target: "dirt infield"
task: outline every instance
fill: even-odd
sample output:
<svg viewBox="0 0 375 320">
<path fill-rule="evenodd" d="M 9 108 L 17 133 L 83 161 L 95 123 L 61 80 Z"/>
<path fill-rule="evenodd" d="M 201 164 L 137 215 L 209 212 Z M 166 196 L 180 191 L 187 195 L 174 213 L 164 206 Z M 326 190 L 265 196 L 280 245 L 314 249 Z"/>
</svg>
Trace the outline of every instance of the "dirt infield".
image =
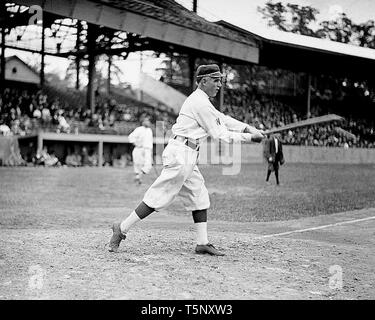
<svg viewBox="0 0 375 320">
<path fill-rule="evenodd" d="M 220 167 L 202 168 L 213 204 L 209 230 L 210 241 L 227 252 L 225 257 L 202 256 L 193 254 L 195 237 L 192 219 L 177 202 L 168 210 L 153 214 L 133 228 L 117 254 L 109 253 L 105 247 L 111 234 L 110 227 L 111 223 L 122 218 L 137 204 L 153 177 L 149 175 L 142 186 L 134 187 L 131 169 L 93 168 L 70 169 L 22 168 L 0 168 L 1 205 L 0 226 L 0 299 L 283 299 L 375 299 L 374 255 L 375 233 L 375 206 L 373 196 L 374 178 L 368 174 L 374 168 L 370 166 L 290 166 L 282 174 L 283 184 L 280 188 L 263 184 L 263 166 L 247 166 L 242 177 L 229 177 L 219 180 Z M 314 205 L 318 213 L 326 206 L 327 215 L 312 215 Z M 325 199 L 323 203 L 314 203 L 308 196 L 312 194 L 313 199 Z M 328 184 L 327 171 L 336 178 Z M 268 212 L 278 202 L 281 209 Z M 313 173 L 316 181 L 306 186 Z M 339 203 L 336 197 L 350 198 Z M 284 235 L 275 235 L 284 232 L 291 232 Z M 301 203 L 294 207 L 298 198 Z M 228 212 L 230 204 L 234 209 Z"/>
</svg>

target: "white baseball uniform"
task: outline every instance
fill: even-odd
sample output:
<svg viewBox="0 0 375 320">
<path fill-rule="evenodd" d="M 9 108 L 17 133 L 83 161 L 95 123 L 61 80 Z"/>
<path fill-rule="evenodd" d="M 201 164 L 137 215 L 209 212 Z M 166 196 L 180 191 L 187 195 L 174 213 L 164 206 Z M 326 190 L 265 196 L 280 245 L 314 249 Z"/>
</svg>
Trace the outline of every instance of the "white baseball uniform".
<svg viewBox="0 0 375 320">
<path fill-rule="evenodd" d="M 252 133 L 258 133 L 258 130 L 244 123 L 225 115 L 217 110 L 211 103 L 208 96 L 205 92 L 198 88 L 186 99 L 172 128 L 172 137 L 164 150 L 162 155 L 163 169 L 160 175 L 150 187 L 145 194 L 143 200 L 144 203 L 157 211 L 168 206 L 174 200 L 177 195 L 180 195 L 186 210 L 191 211 L 208 209 L 210 205 L 208 192 L 204 183 L 204 179 L 199 170 L 197 164 L 199 152 L 199 142 L 210 136 L 215 140 L 219 139 L 229 143 L 251 142 L 252 134 L 242 132 L 247 126 Z"/>
<path fill-rule="evenodd" d="M 139 126 L 128 136 L 130 142 L 134 144 L 135 146 L 132 153 L 133 161 L 134 172 L 137 174 L 145 173 L 145 174 L 149 173 L 152 167 L 153 142 L 153 134 L 151 128 L 147 128 L 143 126 Z"/>
</svg>

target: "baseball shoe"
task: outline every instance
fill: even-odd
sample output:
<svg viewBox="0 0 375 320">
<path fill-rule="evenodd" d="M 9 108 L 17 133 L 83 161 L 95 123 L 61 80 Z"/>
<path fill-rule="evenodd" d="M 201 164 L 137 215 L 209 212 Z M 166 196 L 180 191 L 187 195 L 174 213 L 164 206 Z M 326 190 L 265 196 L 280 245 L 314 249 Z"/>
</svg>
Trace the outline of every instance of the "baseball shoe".
<svg viewBox="0 0 375 320">
<path fill-rule="evenodd" d="M 120 227 L 120 223 L 114 223 L 112 227 L 113 234 L 110 240 L 109 247 L 110 247 L 109 250 L 111 252 L 118 252 L 118 249 L 121 241 L 126 239 L 126 235 L 122 233 Z"/>
<path fill-rule="evenodd" d="M 195 249 L 195 252 L 198 254 L 208 254 L 218 256 L 224 256 L 225 254 L 217 250 L 212 244 L 209 243 L 205 245 L 197 245 Z"/>
</svg>

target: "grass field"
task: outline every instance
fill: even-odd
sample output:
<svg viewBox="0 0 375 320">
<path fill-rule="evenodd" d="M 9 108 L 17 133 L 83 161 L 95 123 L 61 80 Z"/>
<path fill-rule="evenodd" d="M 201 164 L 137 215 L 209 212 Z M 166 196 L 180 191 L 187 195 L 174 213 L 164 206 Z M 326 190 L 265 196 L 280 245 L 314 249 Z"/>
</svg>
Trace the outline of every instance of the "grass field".
<svg viewBox="0 0 375 320">
<path fill-rule="evenodd" d="M 297 165 L 286 165 L 281 170 L 281 186 L 277 187 L 272 175 L 268 186 L 265 182 L 265 167 L 261 165 L 243 165 L 239 175 L 225 176 L 221 174 L 222 170 L 221 166 L 201 166 L 201 172 L 205 178 L 211 201 L 210 219 L 241 222 L 286 220 L 365 208 L 375 207 L 375 165 Z M 4 215 L 1 221 L 2 226 L 12 227 L 29 226 L 44 226 L 59 223 L 71 225 L 74 220 L 81 226 L 84 218 L 79 215 L 80 209 L 117 208 L 124 208 L 124 213 L 133 209 L 142 199 L 144 193 L 155 178 L 153 170 L 144 180 L 143 185 L 137 186 L 133 181 L 132 168 L 122 169 L 102 168 L 0 168 L 0 187 L 2 191 L 0 197 L 2 208 L 11 213 L 4 222 Z M 180 216 L 188 215 L 178 199 L 165 211 L 170 214 Z M 93 223 L 97 217 L 93 215 L 83 222 Z M 61 211 L 66 212 L 76 212 L 76 214 L 61 215 Z"/>
<path fill-rule="evenodd" d="M 118 255 L 108 253 L 105 246 L 110 236 L 109 225 L 124 218 L 141 200 L 145 191 L 156 177 L 152 171 L 141 186 L 134 185 L 132 169 L 92 168 L 0 168 L 0 299 L 36 298 L 73 299 L 192 299 L 231 299 L 286 298 L 299 299 L 346 298 L 351 299 L 374 298 L 373 249 L 375 229 L 372 220 L 354 229 L 351 225 L 336 227 L 337 233 L 328 233 L 324 230 L 311 232 L 308 237 L 303 234 L 269 239 L 257 239 L 261 235 L 320 224 L 336 222 L 340 219 L 361 218 L 369 215 L 375 206 L 375 165 L 323 165 L 287 164 L 280 172 L 281 186 L 276 186 L 272 175 L 270 184 L 265 183 L 265 167 L 261 165 L 243 165 L 240 175 L 222 176 L 220 166 L 200 167 L 210 193 L 209 232 L 214 244 L 226 250 L 227 255 L 220 260 L 215 257 L 197 257 L 193 252 L 195 236 L 190 213 L 185 211 L 178 199 L 167 209 L 155 214 L 135 226 Z M 353 269 L 345 274 L 351 277 L 342 291 L 331 292 L 327 286 L 327 268 L 336 264 Z M 42 269 L 47 284 L 33 292 L 28 284 L 34 268 Z M 357 269 L 350 267 L 354 262 Z"/>
</svg>

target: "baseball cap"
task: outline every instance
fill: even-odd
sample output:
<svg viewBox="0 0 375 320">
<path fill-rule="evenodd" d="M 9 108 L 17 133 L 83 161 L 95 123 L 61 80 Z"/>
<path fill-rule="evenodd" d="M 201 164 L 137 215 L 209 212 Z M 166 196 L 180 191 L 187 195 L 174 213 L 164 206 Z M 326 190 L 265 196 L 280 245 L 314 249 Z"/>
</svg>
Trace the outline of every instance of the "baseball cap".
<svg viewBox="0 0 375 320">
<path fill-rule="evenodd" d="M 207 76 L 209 77 L 216 78 L 220 78 L 224 76 L 220 71 L 220 69 L 218 65 L 214 64 L 209 64 L 211 65 L 201 65 L 197 68 L 196 77 L 199 78 Z"/>
</svg>

